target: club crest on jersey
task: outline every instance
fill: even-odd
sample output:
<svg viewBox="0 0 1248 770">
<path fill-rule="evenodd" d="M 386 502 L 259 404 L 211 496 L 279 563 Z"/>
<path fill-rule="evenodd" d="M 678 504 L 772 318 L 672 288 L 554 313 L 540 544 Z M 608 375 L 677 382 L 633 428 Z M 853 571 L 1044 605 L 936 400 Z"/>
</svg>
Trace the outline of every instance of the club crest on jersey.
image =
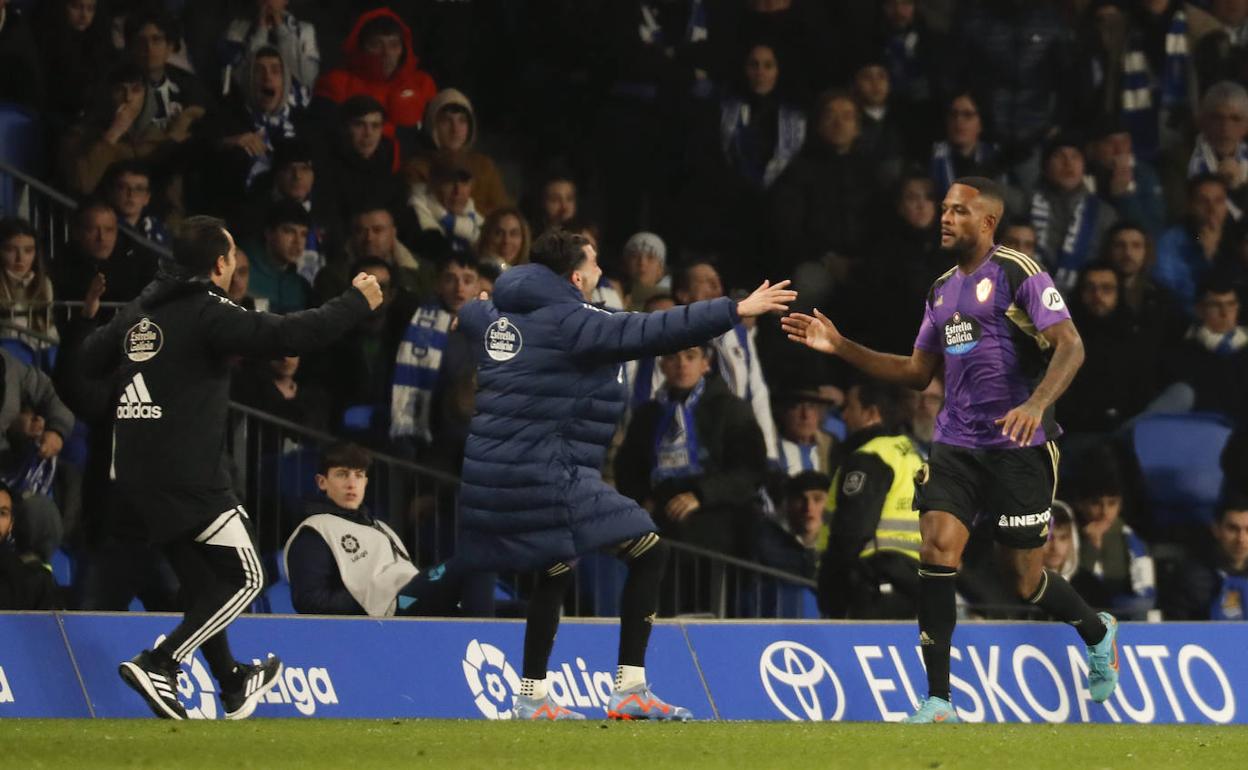
<svg viewBox="0 0 1248 770">
<path fill-rule="evenodd" d="M 959 312 L 955 312 L 951 318 L 944 324 L 944 342 L 945 352 L 952 355 L 962 355 L 973 349 L 978 343 L 982 336 L 982 328 L 976 320 L 969 316 L 964 316 Z"/>
<path fill-rule="evenodd" d="M 163 345 L 163 332 L 159 326 L 146 317 L 144 317 L 126 331 L 123 341 L 123 349 L 126 356 L 133 362 L 143 362 L 154 358 L 159 352 Z"/>
<path fill-rule="evenodd" d="M 521 351 L 523 343 L 522 336 L 518 328 L 505 317 L 501 317 L 486 327 L 484 343 L 487 355 L 494 361 L 504 362 L 513 358 Z"/>
<path fill-rule="evenodd" d="M 984 277 L 976 286 L 976 297 L 980 303 L 986 302 L 992 293 L 993 283 L 990 278 Z"/>
</svg>

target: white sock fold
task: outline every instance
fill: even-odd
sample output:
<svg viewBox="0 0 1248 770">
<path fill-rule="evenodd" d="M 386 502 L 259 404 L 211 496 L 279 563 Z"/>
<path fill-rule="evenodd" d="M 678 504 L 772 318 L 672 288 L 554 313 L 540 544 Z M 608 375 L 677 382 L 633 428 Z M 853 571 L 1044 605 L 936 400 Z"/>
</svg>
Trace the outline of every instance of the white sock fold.
<svg viewBox="0 0 1248 770">
<path fill-rule="evenodd" d="M 546 679 L 536 679 L 522 678 L 520 688 L 519 695 L 530 699 L 541 700 L 546 698 L 548 693 L 547 683 Z"/>
<path fill-rule="evenodd" d="M 643 686 L 646 684 L 645 669 L 643 666 L 636 666 L 618 665 L 615 679 L 614 688 L 617 692 L 628 690 L 638 686 Z"/>
</svg>

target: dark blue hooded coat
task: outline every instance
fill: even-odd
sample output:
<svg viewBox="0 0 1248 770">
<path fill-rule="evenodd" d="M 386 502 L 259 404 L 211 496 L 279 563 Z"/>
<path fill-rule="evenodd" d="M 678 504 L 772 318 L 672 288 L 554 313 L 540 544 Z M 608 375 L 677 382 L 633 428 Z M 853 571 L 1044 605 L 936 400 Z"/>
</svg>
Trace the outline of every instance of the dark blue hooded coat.
<svg viewBox="0 0 1248 770">
<path fill-rule="evenodd" d="M 602 481 L 601 468 L 627 399 L 622 362 L 669 353 L 697 345 L 728 331 L 738 319 L 735 302 L 722 298 L 654 313 L 610 313 L 588 305 L 572 282 L 541 265 L 529 264 L 507 270 L 496 283 L 493 301 L 473 301 L 459 312 L 459 328 L 470 339 L 478 369 L 478 392 L 463 464 L 458 556 L 473 568 L 537 570 L 654 530 L 649 513 Z"/>
</svg>

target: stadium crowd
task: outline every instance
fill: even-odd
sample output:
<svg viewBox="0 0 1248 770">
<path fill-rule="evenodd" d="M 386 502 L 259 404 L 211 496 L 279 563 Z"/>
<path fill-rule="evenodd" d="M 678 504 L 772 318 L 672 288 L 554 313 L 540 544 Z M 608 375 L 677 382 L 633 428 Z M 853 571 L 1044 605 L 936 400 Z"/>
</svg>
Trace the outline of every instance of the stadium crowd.
<svg viewBox="0 0 1248 770">
<path fill-rule="evenodd" d="M 317 2 L 306 0 L 0 0 L 0 111 L 35 115 L 44 142 L 0 155 L 79 201 L 63 245 L 12 210 L 0 212 L 0 308 L 5 338 L 0 422 L 0 608 L 124 609 L 136 591 L 150 610 L 176 607 L 176 585 L 126 511 L 110 505 L 108 466 L 117 387 L 78 375 L 74 348 L 115 303 L 133 300 L 158 271 L 160 250 L 184 216 L 205 213 L 225 217 L 240 249 L 231 300 L 277 314 L 313 307 L 343 291 L 361 270 L 378 277 L 385 303 L 324 355 L 237 363 L 233 398 L 257 410 L 456 474 L 473 410 L 474 362 L 454 316 L 510 266 L 526 262 L 532 239 L 552 227 L 582 233 L 598 246 L 606 276 L 589 300 L 608 310 L 650 311 L 750 290 L 764 279 L 794 278 L 801 308 L 820 307 L 848 336 L 881 350 L 909 353 L 931 283 L 952 265 L 938 249 L 939 202 L 955 177 L 979 174 L 1007 183 L 1011 198 L 998 238 L 1045 266 L 1064 293 L 1087 349 L 1087 361 L 1057 408 L 1064 459 L 1045 564 L 1069 577 L 1091 603 L 1134 617 L 1245 619 L 1248 566 L 1248 330 L 1239 317 L 1248 282 L 1248 0 L 600 0 Z M 665 536 L 819 581 L 819 608 L 829 617 L 912 617 L 917 549 L 877 547 L 931 440 L 941 387 L 911 394 L 865 380 L 785 339 L 770 317 L 696 348 L 625 367 L 632 407 L 606 471 L 620 491 L 644 504 Z M 1158 521 L 1140 478 L 1133 429 L 1143 416 L 1188 413 L 1215 414 L 1235 430 L 1222 455 L 1224 485 L 1213 520 Z M 1017 605 L 999 591 L 973 547 L 959 589 L 972 605 Z M 62 547 L 83 565 L 72 593 L 56 591 L 43 565 Z M 311 528 L 303 528 L 300 561 L 332 573 Z M 664 463 L 665 450 L 693 435 L 700 450 L 691 462 Z M 392 511 L 351 512 L 353 522 L 409 515 L 391 499 Z M 332 611 L 365 612 L 337 583 Z M 249 460 L 282 454 L 283 444 L 259 442 Z M 267 550 L 279 549 L 301 520 L 293 514 Z"/>
</svg>

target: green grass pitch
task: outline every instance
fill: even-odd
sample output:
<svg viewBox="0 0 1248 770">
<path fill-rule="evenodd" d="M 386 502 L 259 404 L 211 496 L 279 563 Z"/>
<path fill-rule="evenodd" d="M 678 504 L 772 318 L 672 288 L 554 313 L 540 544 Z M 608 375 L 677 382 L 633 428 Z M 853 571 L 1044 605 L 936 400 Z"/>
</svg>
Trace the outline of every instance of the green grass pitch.
<svg viewBox="0 0 1248 770">
<path fill-rule="evenodd" d="M 556 724 L 436 720 L 254 720 L 236 723 L 141 720 L 0 720 L 0 736 L 5 768 L 337 768 L 341 770 L 424 767 L 453 768 L 611 768 L 646 770 L 658 767 L 695 768 L 852 768 L 858 770 L 1044 768 L 1051 770 L 1086 768 L 1148 768 L 1216 770 L 1248 767 L 1248 727 L 1098 725 L 970 725 L 912 726 L 881 724 L 717 722 L 678 724 L 633 724 L 596 721 Z"/>
</svg>

